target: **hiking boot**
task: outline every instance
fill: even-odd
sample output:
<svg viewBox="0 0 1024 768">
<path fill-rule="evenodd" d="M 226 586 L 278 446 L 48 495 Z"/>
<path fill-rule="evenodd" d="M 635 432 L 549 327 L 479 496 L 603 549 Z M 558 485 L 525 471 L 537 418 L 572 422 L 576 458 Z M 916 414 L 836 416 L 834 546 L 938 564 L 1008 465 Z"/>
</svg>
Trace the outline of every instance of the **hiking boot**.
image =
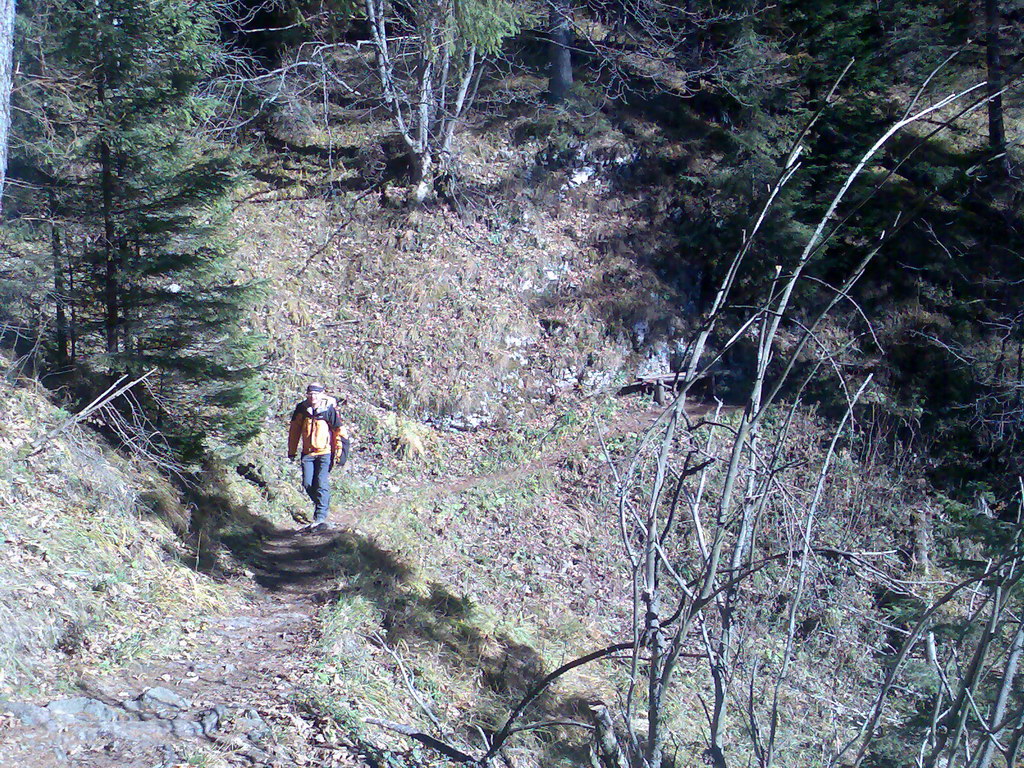
<svg viewBox="0 0 1024 768">
<path fill-rule="evenodd" d="M 311 524 L 307 529 L 311 532 L 320 532 L 330 530 L 330 524 L 326 521 L 319 521 Z"/>
</svg>

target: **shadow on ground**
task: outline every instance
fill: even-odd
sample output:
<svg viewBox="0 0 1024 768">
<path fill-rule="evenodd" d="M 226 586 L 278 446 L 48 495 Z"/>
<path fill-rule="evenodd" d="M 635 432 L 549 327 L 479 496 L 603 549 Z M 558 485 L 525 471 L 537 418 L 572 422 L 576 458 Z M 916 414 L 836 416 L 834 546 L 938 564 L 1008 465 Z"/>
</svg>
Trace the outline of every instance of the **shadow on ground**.
<svg viewBox="0 0 1024 768">
<path fill-rule="evenodd" d="M 231 505 L 226 495 L 213 493 L 198 506 L 208 512 L 202 523 L 208 541 L 221 543 L 222 549 L 211 544 L 200 561 L 208 568 L 223 567 L 225 554 L 253 572 L 255 582 L 271 595 L 312 605 L 330 606 L 346 596 L 357 595 L 372 602 L 381 614 L 381 632 L 389 646 L 438 654 L 446 666 L 477 676 L 485 691 L 473 714 L 476 723 L 488 723 L 492 732 L 500 727 L 521 697 L 548 672 L 537 650 L 502 634 L 484 633 L 474 622 L 475 607 L 470 599 L 452 593 L 442 583 L 429 583 L 425 591 L 411 568 L 367 536 L 339 528 L 311 533 L 277 527 L 265 519 Z M 587 699 L 559 697 L 547 690 L 525 714 L 525 721 L 550 720 L 589 721 Z M 568 759 L 573 765 L 585 756 L 579 730 L 554 734 L 538 732 L 539 748 L 546 755 L 545 765 Z M 479 745 L 479 735 L 466 724 L 464 742 Z"/>
</svg>

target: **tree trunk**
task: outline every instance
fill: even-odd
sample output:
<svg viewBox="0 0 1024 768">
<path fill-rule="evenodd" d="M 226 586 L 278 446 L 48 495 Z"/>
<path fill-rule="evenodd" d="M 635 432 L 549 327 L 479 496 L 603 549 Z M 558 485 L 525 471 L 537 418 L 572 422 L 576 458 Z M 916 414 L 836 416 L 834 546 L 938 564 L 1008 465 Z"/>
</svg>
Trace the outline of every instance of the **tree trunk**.
<svg viewBox="0 0 1024 768">
<path fill-rule="evenodd" d="M 572 37 L 567 0 L 551 0 L 549 16 L 549 53 L 550 57 L 549 72 L 549 95 L 551 102 L 556 104 L 564 101 L 573 83 L 573 76 L 571 58 L 571 49 Z"/>
<path fill-rule="evenodd" d="M 720 657 L 712 661 L 710 668 L 713 683 L 714 699 L 710 727 L 708 750 L 708 761 L 715 768 L 726 768 L 724 748 L 724 729 L 728 689 L 727 672 L 723 659 Z"/>
<path fill-rule="evenodd" d="M 661 766 L 664 743 L 664 714 L 662 710 L 663 697 L 662 676 L 666 661 L 666 642 L 664 630 L 660 626 L 660 608 L 655 597 L 650 610 L 648 626 L 653 628 L 649 641 L 650 667 L 648 674 L 648 739 L 644 757 L 648 766 Z"/>
<path fill-rule="evenodd" d="M 0 210 L 2 210 L 2 196 L 5 184 L 7 166 L 9 133 L 11 120 L 11 101 L 13 66 L 13 41 L 16 0 L 0 0 Z"/>
<path fill-rule="evenodd" d="M 1001 17 L 998 0 L 984 0 L 986 61 L 987 68 L 988 121 L 989 141 L 991 152 L 997 161 L 996 166 L 1004 173 L 1008 174 L 1010 170 L 1006 147 L 1002 97 L 1000 92 L 1002 88 L 1000 25 Z"/>
<path fill-rule="evenodd" d="M 413 168 L 413 187 L 410 201 L 411 205 L 420 205 L 427 201 L 433 194 L 433 161 L 428 151 L 414 153 L 412 158 Z"/>
<path fill-rule="evenodd" d="M 62 256 L 62 247 L 59 228 L 51 220 L 51 240 L 54 280 L 54 291 L 56 334 L 56 351 L 58 362 L 61 366 L 67 365 L 70 359 L 69 348 L 68 321 L 66 309 L 67 295 L 64 272 L 64 260 Z M 53 195 L 51 191 L 51 218 L 53 214 Z"/>
<path fill-rule="evenodd" d="M 102 211 L 104 231 L 103 244 L 103 262 L 102 266 L 105 343 L 107 354 L 115 354 L 118 350 L 118 341 L 117 332 L 119 316 L 118 300 L 119 296 L 118 283 L 119 272 L 118 255 L 118 246 L 113 216 L 114 172 L 110 147 L 106 138 L 101 135 L 99 142 L 100 181 L 102 200 Z M 97 76 L 97 92 L 100 105 L 105 105 L 105 80 L 101 71 Z"/>
<path fill-rule="evenodd" d="M 1018 625 L 1012 644 L 1010 653 L 1004 669 L 1002 683 L 988 726 L 992 734 L 992 738 L 986 739 L 977 764 L 978 768 L 988 768 L 991 764 L 995 746 L 1001 740 L 1002 734 L 1006 728 L 1004 717 L 1020 658 L 1024 649 L 1024 625 Z"/>
<path fill-rule="evenodd" d="M 69 361 L 74 362 L 77 358 L 77 327 L 78 317 L 76 305 L 74 301 L 68 301 L 69 316 L 68 340 L 69 342 Z M 69 257 L 67 261 L 67 270 L 66 274 L 68 297 L 74 297 L 76 293 L 75 275 L 73 263 L 74 259 Z M 65 238 L 65 246 L 66 250 L 70 250 L 75 246 Z"/>
<path fill-rule="evenodd" d="M 924 502 L 920 507 L 911 510 L 910 517 L 914 563 L 924 575 L 929 575 L 931 571 L 930 566 L 930 556 L 932 533 L 932 516 L 930 508 Z"/>
<path fill-rule="evenodd" d="M 591 764 L 599 768 L 629 768 L 626 758 L 620 746 L 614 730 L 614 725 L 608 710 L 604 704 L 600 702 L 591 706 L 594 734 L 591 746 Z"/>
<path fill-rule="evenodd" d="M 104 320 L 106 351 L 110 355 L 118 352 L 118 341 L 117 332 L 119 316 L 118 305 L 118 245 L 115 241 L 116 236 L 113 218 L 113 177 L 109 145 L 102 139 L 100 147 L 101 181 L 104 226 L 103 269 L 103 284 Z"/>
</svg>

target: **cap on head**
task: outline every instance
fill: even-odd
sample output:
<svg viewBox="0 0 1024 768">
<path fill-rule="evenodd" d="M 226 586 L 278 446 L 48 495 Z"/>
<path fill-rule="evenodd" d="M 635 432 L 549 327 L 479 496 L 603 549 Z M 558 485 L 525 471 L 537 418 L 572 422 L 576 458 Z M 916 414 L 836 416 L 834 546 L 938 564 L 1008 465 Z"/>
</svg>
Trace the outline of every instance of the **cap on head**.
<svg viewBox="0 0 1024 768">
<path fill-rule="evenodd" d="M 325 391 L 325 389 L 323 385 L 319 383 L 310 383 L 306 389 L 307 394 L 310 393 L 321 393 Z"/>
</svg>

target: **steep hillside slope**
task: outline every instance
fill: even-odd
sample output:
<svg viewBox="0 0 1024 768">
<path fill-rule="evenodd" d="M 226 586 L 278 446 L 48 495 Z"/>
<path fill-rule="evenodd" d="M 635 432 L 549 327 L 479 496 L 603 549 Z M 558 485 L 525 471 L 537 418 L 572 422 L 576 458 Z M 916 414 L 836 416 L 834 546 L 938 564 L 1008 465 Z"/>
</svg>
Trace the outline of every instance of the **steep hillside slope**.
<svg viewBox="0 0 1024 768">
<path fill-rule="evenodd" d="M 279 192 L 262 185 L 236 209 L 235 225 L 245 273 L 271 282 L 271 297 L 258 323 L 272 341 L 267 370 L 276 391 L 296 389 L 305 378 L 323 378 L 355 402 L 380 406 L 442 426 L 464 428 L 505 423 L 544 412 L 559 397 L 603 391 L 641 369 L 668 372 L 672 345 L 681 341 L 686 322 L 675 309 L 689 300 L 651 271 L 651 260 L 673 247 L 666 210 L 658 208 L 659 193 L 623 176 L 634 172 L 640 144 L 609 124 L 587 136 L 574 123 L 553 125 L 537 111 L 464 139 L 465 202 L 410 211 L 390 205 L 387 195 L 346 192 L 346 186 L 360 184 L 360 155 L 368 145 L 344 146 L 345 139 L 372 144 L 387 125 L 362 126 L 353 136 L 333 136 L 333 155 L 315 143 L 299 161 L 286 154 L 268 154 L 266 176 L 285 186 Z"/>
<path fill-rule="evenodd" d="M 668 373 L 677 359 L 702 299 L 708 255 L 725 253 L 729 239 L 697 238 L 716 212 L 695 191 L 717 172 L 716 130 L 694 118 L 670 129 L 624 110 L 585 125 L 535 109 L 478 130 L 465 144 L 461 198 L 416 209 L 403 207 L 400 190 L 363 179 L 364 154 L 379 150 L 386 124 L 357 124 L 289 146 L 269 138 L 259 175 L 233 213 L 240 277 L 266 281 L 267 301 L 249 320 L 269 340 L 264 369 L 272 413 L 235 471 L 214 461 L 192 483 L 193 508 L 173 526 L 166 515 L 178 507 L 171 490 L 80 431 L 55 439 L 52 448 L 26 461 L 18 439 L 46 432 L 31 417 L 57 422 L 60 415 L 30 390 L 10 388 L 5 495 L 20 510 L 4 528 L 11 557 L 0 569 L 19 601 L 6 642 L 17 754 L 37 756 L 32 743 L 78 750 L 90 739 L 105 746 L 95 765 L 141 765 L 164 747 L 197 763 L 433 766 L 447 763 L 402 734 L 422 729 L 477 755 L 525 694 L 564 662 L 630 637 L 645 608 L 626 552 L 637 535 L 617 505 L 623 472 L 663 409 L 613 394 L 638 372 Z M 948 562 L 981 554 L 952 535 L 967 513 L 920 481 L 914 449 L 885 434 L 846 433 L 830 448 L 837 398 L 819 386 L 808 405 L 768 417 L 766 429 L 786 432 L 752 536 L 769 556 L 743 587 L 737 667 L 751 702 L 775 701 L 784 764 L 809 765 L 856 734 L 914 614 L 955 581 Z M 533 702 L 530 727 L 510 741 L 502 758 L 519 767 L 589 764 L 595 715 L 630 689 L 629 659 L 615 656 L 574 670 Z M 353 429 L 355 449 L 348 467 L 334 475 L 333 530 L 303 534 L 292 521 L 309 506 L 283 453 L 287 418 L 306 381 L 325 381 Z M 677 767 L 706 760 L 705 707 L 713 682 L 709 636 L 723 621 L 709 609 L 686 635 L 666 719 Z M 724 457 L 741 414 L 716 400 L 713 386 L 686 410 L 690 428 L 715 425 L 722 443 L 678 437 L 665 454 L 676 469 L 699 456 Z M 916 657 L 871 757 L 879 765 L 898 765 L 931 682 Z M 701 562 L 705 520 L 688 507 L 667 555 L 681 589 Z M 854 327 L 838 321 L 816 336 L 827 362 L 859 372 L 867 360 L 853 349 Z M 754 754 L 759 736 L 757 719 L 735 706 L 729 720 L 730 756 Z M 147 691 L 164 681 L 180 699 L 147 730 Z M 797 569 L 807 510 L 820 503 L 812 524 L 818 550 Z M 66 703 L 56 695 L 85 678 L 106 697 Z M 965 600 L 950 600 L 940 617 L 954 627 L 969 613 Z M 120 724 L 122 731 L 73 730 L 96 717 Z M 818 498 L 814 487 L 827 456 L 836 469 Z M 725 461 L 717 461 L 707 495 L 718 493 Z M 36 740 L 40 727 L 62 735 Z M 772 689 L 780 669 L 788 684 Z"/>
<path fill-rule="evenodd" d="M 172 647 L 203 613 L 233 604 L 233 590 L 218 587 L 190 567 L 188 549 L 181 545 L 179 534 L 187 534 L 190 516 L 169 485 L 141 463 L 117 455 L 86 430 L 73 426 L 52 436 L 71 415 L 52 405 L 39 387 L 29 381 L 16 386 L 0 382 L 0 495 L 4 511 L 0 524 L 0 589 L 5 595 L 0 607 L 0 695 L 65 690 L 85 670 L 101 666 L 118 666 Z"/>
<path fill-rule="evenodd" d="M 343 146 L 332 155 L 312 137 L 301 153 L 270 154 L 264 171 L 282 187 L 258 186 L 235 213 L 245 274 L 268 279 L 272 296 L 256 321 L 271 340 L 267 371 L 274 415 L 253 454 L 281 502 L 265 507 L 278 520 L 305 504 L 282 457 L 284 421 L 305 380 L 324 379 L 356 429 L 356 451 L 336 494 L 335 516 L 356 538 L 339 573 L 339 594 L 321 615 L 326 643 L 319 706 L 362 739 L 400 752 L 409 742 L 362 723 L 368 717 L 450 734 L 467 750 L 478 741 L 473 724 L 493 734 L 518 698 L 559 663 L 629 635 L 631 578 L 614 501 L 618 483 L 611 465 L 623 466 L 657 413 L 634 401 L 624 405 L 611 395 L 637 372 L 667 373 L 687 334 L 702 290 L 701 259 L 727 243 L 704 242 L 702 254 L 688 261 L 677 224 L 681 216 L 710 217 L 695 194 L 681 194 L 663 174 L 690 171 L 710 177 L 721 156 L 709 151 L 716 131 L 695 121 L 671 132 L 634 115 L 566 146 L 556 133 L 530 134 L 543 115 L 538 111 L 467 141 L 467 201 L 406 210 L 388 196 L 344 191 L 358 182 L 360 145 Z M 800 664 L 779 706 L 786 716 L 784 757 L 796 766 L 820 753 L 823 722 L 837 745 L 854 734 L 885 662 L 873 649 L 888 647 L 906 626 L 889 618 L 918 597 L 900 585 L 921 575 L 914 538 L 938 506 L 927 490 L 890 472 L 883 452 L 855 443 L 841 449 L 839 480 L 828 488 L 816 535 L 833 554 L 811 565 L 809 599 L 799 615 Z M 790 552 L 801 535 L 796 511 L 808 504 L 829 437 L 830 418 L 802 408 L 793 419 L 791 437 L 759 540 Z M 741 643 L 753 666 L 750 694 L 770 701 L 769 678 L 755 674 L 785 658 L 786 621 L 780 611 L 797 586 L 791 569 L 770 569 L 750 588 Z M 680 766 L 704 759 L 701 708 L 710 685 L 701 658 L 704 640 L 693 630 L 670 707 L 670 725 Z M 619 660 L 586 668 L 549 692 L 536 717 L 588 721 L 591 704 L 621 695 L 629 669 Z M 585 759 L 587 733 L 555 726 L 524 737 L 508 750 L 517 765 L 574 765 Z M 754 748 L 742 714 L 735 714 L 729 736 L 739 753 Z M 849 331 L 839 323 L 819 336 L 834 351 L 849 347 Z M 687 524 L 676 558 L 688 563 L 695 534 Z M 871 558 L 837 563 L 827 558 L 864 551 Z M 693 403 L 695 415 L 714 404 Z"/>
</svg>

